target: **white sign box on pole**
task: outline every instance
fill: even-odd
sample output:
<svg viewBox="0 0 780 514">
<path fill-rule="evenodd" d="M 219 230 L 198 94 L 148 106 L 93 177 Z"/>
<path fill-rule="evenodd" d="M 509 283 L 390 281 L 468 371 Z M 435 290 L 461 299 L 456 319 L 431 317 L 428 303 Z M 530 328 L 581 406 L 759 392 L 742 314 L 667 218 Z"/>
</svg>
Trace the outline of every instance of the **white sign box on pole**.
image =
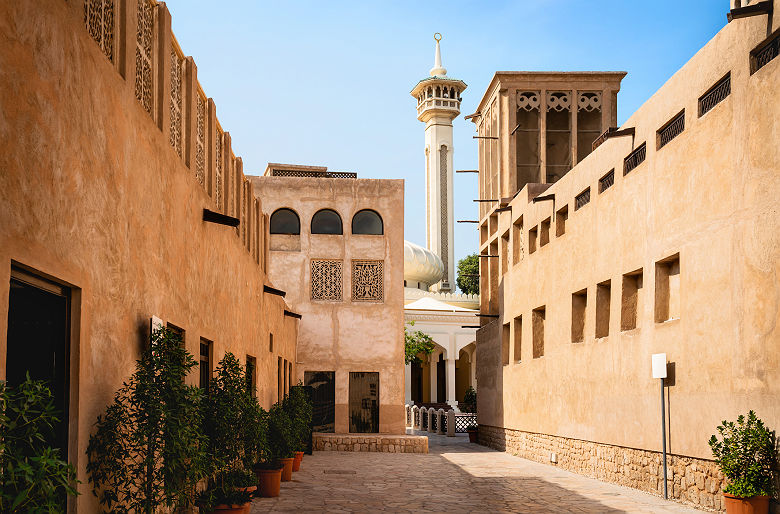
<svg viewBox="0 0 780 514">
<path fill-rule="evenodd" d="M 667 378 L 667 368 L 666 353 L 659 353 L 657 354 L 652 354 L 652 377 L 656 379 Z"/>
</svg>

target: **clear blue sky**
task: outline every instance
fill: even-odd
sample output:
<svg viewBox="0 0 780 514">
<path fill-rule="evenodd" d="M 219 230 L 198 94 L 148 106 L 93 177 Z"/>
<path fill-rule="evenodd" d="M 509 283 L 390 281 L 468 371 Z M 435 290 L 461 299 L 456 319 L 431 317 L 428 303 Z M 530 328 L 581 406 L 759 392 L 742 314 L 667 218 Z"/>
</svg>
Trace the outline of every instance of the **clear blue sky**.
<svg viewBox="0 0 780 514">
<path fill-rule="evenodd" d="M 405 238 L 419 244 L 425 244 L 424 149 L 424 125 L 416 119 L 415 101 L 408 93 L 417 81 L 427 76 L 433 63 L 435 31 L 443 34 L 442 58 L 449 75 L 467 82 L 460 117 L 454 121 L 455 169 L 476 169 L 477 155 L 473 124 L 462 119 L 475 110 L 495 70 L 627 70 L 618 99 L 618 122 L 624 121 L 725 24 L 729 0 L 683 0 L 674 2 L 654 0 L 537 0 L 481 2 L 452 1 L 428 2 L 413 1 L 297 2 L 168 0 L 174 32 L 185 54 L 194 56 L 203 90 L 214 99 L 222 127 L 231 133 L 234 152 L 243 158 L 245 174 L 261 174 L 267 162 L 325 165 L 332 170 L 356 171 L 363 178 L 405 178 Z M 455 174 L 455 219 L 476 219 L 477 175 Z M 477 236 L 474 224 L 456 224 L 456 260 L 477 250 Z"/>
</svg>

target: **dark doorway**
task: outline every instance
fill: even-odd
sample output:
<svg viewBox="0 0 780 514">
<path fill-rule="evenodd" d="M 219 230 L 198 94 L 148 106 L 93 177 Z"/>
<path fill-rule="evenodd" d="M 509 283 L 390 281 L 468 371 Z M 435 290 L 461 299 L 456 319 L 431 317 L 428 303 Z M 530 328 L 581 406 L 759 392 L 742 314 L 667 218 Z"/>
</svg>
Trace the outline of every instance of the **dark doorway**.
<svg viewBox="0 0 780 514">
<path fill-rule="evenodd" d="M 313 431 L 331 433 L 335 431 L 335 371 L 304 371 L 304 386 L 311 386 L 313 406 L 312 420 Z"/>
<path fill-rule="evenodd" d="M 437 399 L 435 400 L 437 403 L 441 403 L 445 401 L 446 397 L 446 363 L 443 358 L 443 354 L 439 354 L 439 359 L 437 363 Z"/>
<path fill-rule="evenodd" d="M 413 363 L 411 365 L 411 399 L 414 403 L 418 404 L 423 402 L 423 374 L 422 365 Z"/>
<path fill-rule="evenodd" d="M 9 385 L 15 386 L 24 381 L 28 372 L 31 379 L 47 381 L 52 393 L 59 420 L 50 434 L 45 435 L 48 444 L 59 449 L 61 458 L 67 461 L 69 380 L 69 324 L 70 290 L 61 286 L 12 268 L 10 284 L 7 341 L 6 377 Z"/>
<path fill-rule="evenodd" d="M 379 433 L 379 372 L 350 372 L 349 391 L 349 411 L 350 415 L 349 428 L 350 433 Z"/>
</svg>

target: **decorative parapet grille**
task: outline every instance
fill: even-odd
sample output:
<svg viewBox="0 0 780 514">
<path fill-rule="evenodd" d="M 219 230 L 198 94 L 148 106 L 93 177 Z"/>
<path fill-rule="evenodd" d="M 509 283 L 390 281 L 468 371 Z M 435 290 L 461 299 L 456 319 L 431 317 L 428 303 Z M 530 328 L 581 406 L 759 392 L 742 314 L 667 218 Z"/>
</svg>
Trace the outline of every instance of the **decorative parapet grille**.
<svg viewBox="0 0 780 514">
<path fill-rule="evenodd" d="M 588 188 L 575 197 L 575 211 L 578 210 L 590 202 L 590 188 Z"/>
<path fill-rule="evenodd" d="M 592 151 L 602 144 L 608 139 L 610 135 L 618 130 L 616 127 L 610 127 L 606 130 L 593 141 L 592 146 Z"/>
<path fill-rule="evenodd" d="M 629 154 L 624 160 L 624 168 L 623 172 L 625 176 L 627 174 L 641 164 L 645 160 L 646 156 L 646 143 L 642 143 L 642 144 Z"/>
<path fill-rule="evenodd" d="M 151 115 L 153 111 L 153 88 L 152 59 L 153 31 L 155 11 L 155 6 L 151 4 L 149 0 L 139 0 L 137 6 L 137 20 L 136 47 L 135 51 L 136 57 L 135 92 L 136 97 L 146 111 Z"/>
<path fill-rule="evenodd" d="M 357 173 L 351 172 L 323 172 L 299 170 L 281 170 L 273 169 L 271 172 L 271 176 L 287 177 L 297 177 L 320 178 L 340 178 L 357 179 Z"/>
<path fill-rule="evenodd" d="M 182 87 L 183 66 L 184 58 L 179 53 L 174 45 L 172 45 L 170 57 L 171 59 L 171 77 L 170 100 L 170 135 L 169 142 L 179 156 L 182 156 Z"/>
<path fill-rule="evenodd" d="M 699 117 L 701 117 L 712 109 L 719 103 L 725 99 L 731 93 L 730 72 L 698 100 Z"/>
<path fill-rule="evenodd" d="M 751 52 L 752 56 L 751 63 L 751 74 L 756 72 L 763 67 L 780 54 L 780 33 L 777 36 L 762 48 Z"/>
<path fill-rule="evenodd" d="M 223 169 L 223 132 L 217 128 L 216 132 L 215 149 L 215 177 L 214 200 L 218 210 L 224 209 L 222 205 L 224 184 Z"/>
<path fill-rule="evenodd" d="M 599 193 L 603 192 L 614 184 L 614 168 L 605 175 L 599 179 Z"/>
<path fill-rule="evenodd" d="M 685 125 L 685 113 L 683 111 L 674 118 L 658 131 L 658 148 L 660 149 L 673 139 L 684 131 Z"/>
<path fill-rule="evenodd" d="M 583 110 L 587 112 L 600 111 L 602 104 L 602 99 L 601 92 L 582 92 L 578 94 L 577 103 L 578 111 Z"/>
<path fill-rule="evenodd" d="M 382 302 L 384 299 L 384 285 L 383 260 L 352 260 L 352 301 L 357 302 Z"/>
<path fill-rule="evenodd" d="M 342 301 L 342 270 L 343 264 L 341 260 L 311 260 L 311 299 L 323 301 Z"/>
<path fill-rule="evenodd" d="M 477 425 L 477 415 L 474 413 L 455 413 L 455 432 L 460 433 L 467 432 L 467 427 L 470 425 Z"/>
<path fill-rule="evenodd" d="M 84 0 L 84 19 L 87 30 L 90 36 L 96 41 L 103 52 L 113 63 L 114 35 L 114 5 L 113 0 Z"/>
<path fill-rule="evenodd" d="M 196 96 L 197 105 L 196 110 L 196 124 L 195 167 L 195 174 L 197 179 L 202 186 L 205 186 L 205 148 L 206 126 L 206 100 L 199 90 Z"/>
<path fill-rule="evenodd" d="M 571 110 L 571 96 L 570 92 L 547 92 L 547 111 L 553 111 L 560 112 L 565 110 L 567 111 Z"/>
</svg>

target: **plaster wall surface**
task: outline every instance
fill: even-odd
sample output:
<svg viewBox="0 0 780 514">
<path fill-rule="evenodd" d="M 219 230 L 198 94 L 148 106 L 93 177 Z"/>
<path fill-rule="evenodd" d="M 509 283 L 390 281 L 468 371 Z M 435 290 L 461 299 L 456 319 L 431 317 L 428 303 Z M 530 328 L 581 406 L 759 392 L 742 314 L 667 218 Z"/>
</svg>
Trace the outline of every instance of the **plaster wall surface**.
<svg viewBox="0 0 780 514">
<path fill-rule="evenodd" d="M 301 225 L 300 235 L 271 234 L 269 256 L 269 278 L 288 293 L 286 298 L 301 316 L 295 381 L 303 380 L 305 371 L 335 371 L 335 433 L 349 432 L 348 406 L 349 392 L 349 372 L 379 372 L 379 433 L 404 433 L 403 282 L 403 180 L 393 180 L 289 177 L 264 176 L 251 178 L 256 194 L 264 198 L 263 210 L 269 218 L 278 208 L 290 208 L 298 214 Z M 384 297 L 382 302 L 352 301 L 352 259 L 382 260 L 384 268 Z M 311 259 L 333 259 L 342 261 L 342 301 L 313 301 L 311 293 Z M 361 209 L 372 209 L 382 217 L 384 228 L 384 235 L 353 235 L 350 228 L 353 215 Z M 342 219 L 343 235 L 311 234 L 311 219 L 316 212 L 325 208 L 337 211 Z"/>
<path fill-rule="evenodd" d="M 497 273 L 500 319 L 485 325 L 477 334 L 480 424 L 635 449 L 660 451 L 660 382 L 651 378 L 650 354 L 665 352 L 673 377 L 667 384 L 668 450 L 675 455 L 711 459 L 707 441 L 719 423 L 753 409 L 771 427 L 780 427 L 780 228 L 777 199 L 780 195 L 780 104 L 777 100 L 780 77 L 780 59 L 776 58 L 751 75 L 750 52 L 780 26 L 777 5 L 772 21 L 763 16 L 736 20 L 726 26 L 687 63 L 622 126 L 635 128 L 635 136 L 610 138 L 543 193 L 555 195 L 555 201 L 531 202 L 538 193 L 530 183 L 510 202 L 511 211 L 497 212 L 499 228 L 481 242 L 485 254 L 503 233 L 522 223 L 522 232 L 509 243 L 520 246 L 520 261 Z M 522 356 L 502 366 L 500 326 L 521 315 L 525 321 L 540 306 L 545 306 L 544 355 L 532 358 L 532 323 L 522 323 Z M 529 232 L 567 205 L 565 231 L 531 253 L 525 245 Z M 609 279 L 612 286 L 607 336 L 596 338 L 597 285 Z M 583 343 L 572 343 L 572 293 L 588 290 Z M 731 93 L 700 117 L 698 99 L 730 72 Z M 657 131 L 684 109 L 685 130 L 660 149 L 657 144 Z M 641 270 L 643 288 L 622 300 L 623 276 Z M 675 291 L 667 307 L 679 315 L 657 321 L 657 296 L 670 288 Z M 647 159 L 624 176 L 624 158 L 645 142 Z M 677 256 L 680 274 L 665 283 L 657 279 L 666 259 Z M 636 328 L 624 329 L 621 320 L 623 304 L 639 306 Z M 599 193 L 599 179 L 614 168 L 614 185 Z M 576 210 L 574 198 L 590 187 L 590 202 Z M 483 221 L 497 213 L 483 212 Z"/>
<path fill-rule="evenodd" d="M 294 363 L 297 320 L 283 315 L 284 299 L 264 293 L 263 255 L 259 265 L 234 228 L 202 221 L 203 208 L 214 208 L 213 200 L 171 146 L 158 125 L 134 97 L 133 79 L 125 80 L 85 31 L 81 2 L 1 2 L 0 7 L 0 157 L 0 380 L 6 376 L 6 338 L 11 265 L 21 266 L 72 288 L 70 377 L 69 460 L 77 467 L 80 495 L 72 506 L 80 512 L 98 511 L 86 474 L 86 445 L 94 423 L 132 371 L 148 336 L 151 315 L 184 329 L 186 348 L 198 358 L 200 337 L 213 341 L 213 364 L 231 350 L 244 365 L 249 354 L 258 360 L 258 395 L 264 408 L 276 401 L 277 357 Z M 269 352 L 268 339 L 271 332 L 275 334 L 274 353 Z M 197 366 L 187 382 L 198 383 Z"/>
</svg>

